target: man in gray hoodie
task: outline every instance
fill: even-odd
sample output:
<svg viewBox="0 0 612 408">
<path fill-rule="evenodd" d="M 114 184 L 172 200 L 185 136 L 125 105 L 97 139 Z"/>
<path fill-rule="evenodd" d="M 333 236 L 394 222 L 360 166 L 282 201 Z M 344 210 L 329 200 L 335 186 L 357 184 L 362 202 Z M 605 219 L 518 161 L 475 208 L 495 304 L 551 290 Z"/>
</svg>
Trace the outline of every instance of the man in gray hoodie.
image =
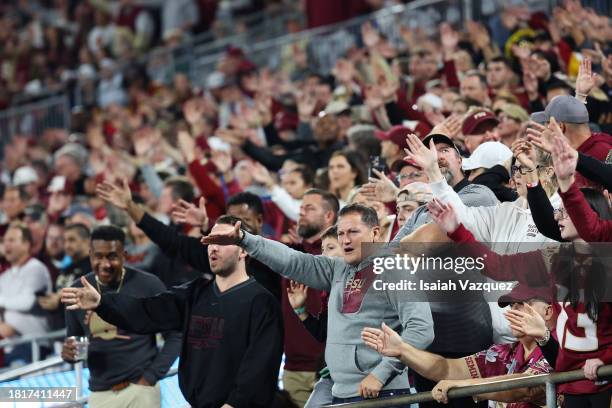
<svg viewBox="0 0 612 408">
<path fill-rule="evenodd" d="M 377 255 L 366 256 L 362 249 L 362 244 L 375 243 L 380 233 L 378 219 L 375 210 L 360 204 L 352 204 L 343 208 L 338 215 L 338 238 L 344 252 L 344 259 L 315 256 L 293 250 L 281 243 L 253 235 L 240 229 L 240 223 L 236 224 L 233 233 L 211 234 L 201 239 L 204 244 L 236 244 L 245 249 L 250 256 L 267 265 L 275 272 L 313 288 L 329 292 L 328 331 L 326 350 L 326 361 L 335 384 L 332 390 L 335 403 L 409 393 L 409 385 L 404 365 L 396 358 L 382 357 L 358 340 L 363 327 L 378 327 L 384 322 L 400 333 L 403 340 L 419 349 L 426 349 L 433 340 L 433 323 L 427 299 L 421 292 L 381 290 L 385 282 L 399 282 L 406 273 L 398 270 L 387 270 L 378 275 L 373 272 L 373 260 Z M 384 283 L 373 284 L 377 279 Z"/>
</svg>

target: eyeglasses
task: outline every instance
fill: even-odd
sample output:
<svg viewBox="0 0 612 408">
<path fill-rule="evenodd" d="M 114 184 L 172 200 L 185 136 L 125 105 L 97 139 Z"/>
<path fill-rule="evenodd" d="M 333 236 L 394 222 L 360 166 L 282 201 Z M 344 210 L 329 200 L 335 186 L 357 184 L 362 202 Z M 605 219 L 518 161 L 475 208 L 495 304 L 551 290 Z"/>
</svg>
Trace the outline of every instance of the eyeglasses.
<svg viewBox="0 0 612 408">
<path fill-rule="evenodd" d="M 517 166 L 513 165 L 511 168 L 512 175 L 514 176 L 518 173 L 522 174 L 520 175 L 525 175 L 532 172 L 536 169 L 540 168 L 540 166 L 536 166 L 536 168 L 534 169 L 529 169 L 525 167 L 521 166 Z"/>
<path fill-rule="evenodd" d="M 555 209 L 553 213 L 555 218 L 555 219 L 562 220 L 567 218 L 568 216 L 567 212 L 564 207 L 559 209 Z"/>
<path fill-rule="evenodd" d="M 406 179 L 414 179 L 422 177 L 424 173 L 422 172 L 412 172 L 414 173 L 404 174 L 400 174 L 396 176 L 396 178 L 397 182 L 401 182 Z"/>
</svg>

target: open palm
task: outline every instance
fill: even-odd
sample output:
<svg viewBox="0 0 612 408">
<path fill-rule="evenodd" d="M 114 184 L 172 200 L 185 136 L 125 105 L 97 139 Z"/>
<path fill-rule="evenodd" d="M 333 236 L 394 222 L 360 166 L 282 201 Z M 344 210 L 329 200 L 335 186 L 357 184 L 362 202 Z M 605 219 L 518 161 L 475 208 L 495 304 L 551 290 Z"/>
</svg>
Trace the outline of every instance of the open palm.
<svg viewBox="0 0 612 408">
<path fill-rule="evenodd" d="M 362 339 L 365 343 L 367 345 L 383 355 L 390 357 L 400 357 L 403 343 L 402 339 L 399 334 L 384 323 L 382 323 L 381 329 L 375 328 L 365 328 L 362 332 Z"/>
<path fill-rule="evenodd" d="M 528 304 L 524 304 L 524 310 L 510 310 L 505 313 L 505 316 L 509 323 L 511 328 L 519 332 L 525 333 L 527 335 L 536 338 L 544 337 L 546 330 L 545 322 L 541 315 L 530 306 Z"/>
<path fill-rule="evenodd" d="M 415 164 L 426 170 L 432 169 L 437 167 L 438 155 L 433 139 L 431 139 L 429 148 L 423 144 L 417 136 L 413 134 L 409 134 L 407 137 L 407 142 L 408 148 L 405 150 L 406 156 L 404 160 Z"/>
<path fill-rule="evenodd" d="M 240 241 L 241 237 L 241 222 L 237 221 L 233 229 L 226 232 L 215 232 L 201 238 L 201 243 L 205 245 L 209 245 L 213 244 L 220 245 L 236 245 Z"/>
<path fill-rule="evenodd" d="M 105 201 L 120 209 L 126 210 L 129 204 L 133 200 L 128 182 L 126 178 L 121 180 L 121 185 L 105 182 L 97 185 L 96 190 L 97 195 Z"/>
<path fill-rule="evenodd" d="M 67 310 L 93 310 L 100 304 L 101 296 L 95 288 L 88 282 L 84 276 L 81 278 L 82 288 L 71 287 L 62 289 L 61 294 L 61 302 L 67 305 Z"/>
<path fill-rule="evenodd" d="M 305 305 L 307 298 L 307 293 L 308 287 L 298 282 L 291 280 L 290 284 L 287 288 L 287 292 L 288 298 L 290 304 L 293 309 L 297 309 Z"/>
<path fill-rule="evenodd" d="M 588 57 L 583 59 L 580 65 L 578 74 L 576 80 L 575 88 L 577 93 L 583 95 L 588 95 L 591 90 L 596 84 L 596 75 L 592 73 L 591 61 Z"/>
<path fill-rule="evenodd" d="M 441 229 L 447 233 L 451 233 L 457 230 L 460 224 L 456 213 L 453 208 L 450 204 L 445 204 L 436 199 L 434 199 L 427 204 L 428 211 L 431 217 L 434 221 Z"/>
<path fill-rule="evenodd" d="M 176 222 L 186 224 L 200 228 L 203 230 L 208 230 L 208 221 L 209 221 L 205 205 L 206 203 L 205 198 L 201 196 L 198 206 L 181 199 L 175 206 L 172 213 L 172 217 Z"/>
</svg>

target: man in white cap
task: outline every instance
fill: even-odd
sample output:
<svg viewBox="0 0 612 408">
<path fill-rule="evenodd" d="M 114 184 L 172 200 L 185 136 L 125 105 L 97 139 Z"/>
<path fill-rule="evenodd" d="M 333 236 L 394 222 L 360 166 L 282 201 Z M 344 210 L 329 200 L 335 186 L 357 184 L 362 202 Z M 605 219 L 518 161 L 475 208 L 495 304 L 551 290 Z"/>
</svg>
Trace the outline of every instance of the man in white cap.
<svg viewBox="0 0 612 408">
<path fill-rule="evenodd" d="M 486 186 L 494 193 L 500 202 L 511 201 L 515 201 L 518 197 L 517 192 L 507 186 L 510 180 L 510 174 L 509 170 L 512 157 L 512 151 L 504 144 L 500 142 L 485 142 L 476 148 L 472 155 L 468 158 L 464 158 L 462 162 L 462 169 L 469 172 L 468 180 L 474 183 Z"/>
<path fill-rule="evenodd" d="M 18 187 L 23 186 L 23 188 L 33 200 L 38 197 L 38 183 L 39 179 L 38 175 L 36 171 L 33 167 L 29 166 L 22 166 L 16 170 L 13 176 L 12 183 L 13 185 Z"/>
</svg>

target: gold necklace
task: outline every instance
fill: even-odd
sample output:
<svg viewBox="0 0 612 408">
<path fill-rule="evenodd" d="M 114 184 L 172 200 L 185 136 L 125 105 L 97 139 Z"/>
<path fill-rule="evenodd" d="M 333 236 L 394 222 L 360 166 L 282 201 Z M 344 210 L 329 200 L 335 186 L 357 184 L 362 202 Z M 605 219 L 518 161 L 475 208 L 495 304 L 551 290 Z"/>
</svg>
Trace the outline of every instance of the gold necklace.
<svg viewBox="0 0 612 408">
<path fill-rule="evenodd" d="M 122 272 L 122 273 L 120 281 L 118 288 L 115 293 L 119 293 L 123 283 L 125 274 L 125 270 L 123 267 Z M 105 285 L 100 282 L 97 276 L 95 276 L 95 279 L 97 286 L 98 291 L 101 295 L 101 291 L 100 284 Z"/>
</svg>

